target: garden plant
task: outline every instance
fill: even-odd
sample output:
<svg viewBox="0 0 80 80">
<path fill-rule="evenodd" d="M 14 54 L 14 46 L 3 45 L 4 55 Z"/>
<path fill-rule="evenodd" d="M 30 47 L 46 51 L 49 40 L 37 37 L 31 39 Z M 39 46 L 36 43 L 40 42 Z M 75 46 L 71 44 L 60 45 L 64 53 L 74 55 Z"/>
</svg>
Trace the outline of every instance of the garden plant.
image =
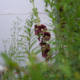
<svg viewBox="0 0 80 80">
<path fill-rule="evenodd" d="M 45 11 L 48 15 L 51 21 L 50 26 L 44 24 L 40 22 L 40 19 L 39 14 L 34 2 L 36 0 L 30 0 L 30 1 L 32 4 L 33 5 L 32 14 L 29 19 L 27 19 L 23 30 L 24 30 L 23 34 L 19 35 L 19 36 L 21 40 L 17 41 L 18 48 L 13 48 L 13 51 L 8 51 L 6 55 L 6 52 L 3 52 L 2 55 L 3 58 L 7 67 L 7 71 L 3 73 L 3 80 L 80 80 L 80 0 L 44 0 L 45 6 Z M 39 60 L 37 57 L 38 53 L 39 55 L 40 53 L 45 60 L 41 62 Z M 19 64 L 20 60 L 21 59 L 26 65 L 24 66 L 22 66 Z M 52 41 L 51 38 L 53 35 L 50 34 L 54 33 L 55 37 Z M 53 28 L 49 31 L 48 27 L 49 27 Z M 15 54 L 13 55 L 8 55 L 10 54 Z M 18 59 L 14 57 L 18 57 L 19 59 Z M 52 55 L 56 54 L 55 55 L 55 56 Z M 10 48 L 9 50 L 11 50 Z"/>
</svg>

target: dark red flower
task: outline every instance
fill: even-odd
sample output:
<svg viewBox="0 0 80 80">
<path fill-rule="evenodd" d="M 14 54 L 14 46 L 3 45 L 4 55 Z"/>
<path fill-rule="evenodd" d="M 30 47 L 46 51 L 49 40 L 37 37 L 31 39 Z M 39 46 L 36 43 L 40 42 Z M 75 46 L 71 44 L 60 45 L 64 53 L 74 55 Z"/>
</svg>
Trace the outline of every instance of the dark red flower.
<svg viewBox="0 0 80 80">
<path fill-rule="evenodd" d="M 44 33 L 47 29 L 45 25 L 41 24 L 42 25 L 35 25 L 35 35 L 39 35 Z"/>
<path fill-rule="evenodd" d="M 46 58 L 48 55 L 49 50 L 50 52 L 50 45 L 47 43 L 41 42 L 40 44 L 42 52 L 42 56 Z"/>
<path fill-rule="evenodd" d="M 42 57 L 43 57 L 47 58 L 48 56 L 49 49 L 47 48 L 43 49 L 42 50 Z"/>
<path fill-rule="evenodd" d="M 49 41 L 51 37 L 51 34 L 48 32 L 44 32 L 43 38 L 41 38 L 45 41 Z"/>
<path fill-rule="evenodd" d="M 39 42 L 40 41 L 41 50 L 42 52 L 42 56 L 47 59 L 48 55 L 48 53 L 50 50 L 50 46 L 47 42 L 46 44 L 46 41 L 49 41 L 51 37 L 51 35 L 48 31 L 47 33 L 47 27 L 45 25 L 41 24 L 42 25 L 35 25 L 35 35 L 39 36 L 38 37 Z"/>
<path fill-rule="evenodd" d="M 47 50 L 45 49 L 50 50 L 50 45 L 48 43 L 42 42 L 40 44 L 42 50 Z"/>
<path fill-rule="evenodd" d="M 47 43 L 46 43 L 42 41 L 40 44 L 41 47 L 45 47 Z"/>
<path fill-rule="evenodd" d="M 42 52 L 42 57 L 46 58 L 48 55 L 47 53 Z"/>
<path fill-rule="evenodd" d="M 45 25 L 41 24 L 40 26 L 40 30 L 43 32 L 44 32 L 48 29 L 47 28 Z"/>
</svg>

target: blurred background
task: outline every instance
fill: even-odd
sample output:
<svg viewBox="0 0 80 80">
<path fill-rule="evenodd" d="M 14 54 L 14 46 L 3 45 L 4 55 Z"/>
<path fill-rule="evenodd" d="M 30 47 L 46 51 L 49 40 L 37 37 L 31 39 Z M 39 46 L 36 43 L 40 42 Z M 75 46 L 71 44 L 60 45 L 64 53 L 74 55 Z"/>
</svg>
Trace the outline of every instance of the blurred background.
<svg viewBox="0 0 80 80">
<path fill-rule="evenodd" d="M 24 23 L 27 18 L 29 17 L 32 12 L 32 6 L 30 2 L 28 1 L 30 0 L 5 0 L 7 1 L 3 0 L 0 0 L 0 52 L 4 51 L 7 47 L 8 48 L 10 42 L 8 42 L 8 38 L 9 40 L 11 35 L 12 30 L 11 30 L 15 23 L 15 22 L 19 22 L 19 26 L 22 27 L 24 27 Z M 44 11 L 44 4 L 43 0 L 35 0 L 35 4 L 38 9 L 40 18 L 41 18 L 41 23 L 48 25 L 47 24 L 49 23 L 45 23 L 49 20 L 49 18 L 45 12 Z M 4 63 L 3 62 L 0 56 L 0 64 Z"/>
</svg>

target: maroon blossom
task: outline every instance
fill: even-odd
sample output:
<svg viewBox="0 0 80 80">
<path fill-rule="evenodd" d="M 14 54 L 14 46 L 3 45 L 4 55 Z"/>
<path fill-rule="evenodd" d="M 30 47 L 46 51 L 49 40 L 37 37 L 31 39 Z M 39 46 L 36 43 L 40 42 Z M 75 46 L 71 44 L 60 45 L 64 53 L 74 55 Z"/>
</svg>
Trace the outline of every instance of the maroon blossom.
<svg viewBox="0 0 80 80">
<path fill-rule="evenodd" d="M 41 24 L 40 27 L 40 31 L 43 32 L 47 31 L 47 27 L 45 25 Z"/>
<path fill-rule="evenodd" d="M 43 52 L 42 53 L 42 57 L 47 58 L 48 54 Z"/>
<path fill-rule="evenodd" d="M 45 41 L 49 41 L 51 37 L 51 34 L 48 32 L 44 32 L 43 39 Z"/>
<path fill-rule="evenodd" d="M 50 52 L 50 45 L 47 43 L 41 42 L 40 44 L 42 52 L 42 56 L 46 58 L 48 55 L 49 50 Z"/>
<path fill-rule="evenodd" d="M 50 45 L 45 41 L 49 41 L 51 37 L 51 35 L 48 31 L 47 33 L 47 27 L 43 24 L 39 25 L 35 25 L 35 35 L 39 36 L 38 37 L 38 39 L 40 42 L 41 49 L 42 53 L 42 57 L 44 57 L 47 61 L 49 58 L 48 52 L 50 51 Z"/>
<path fill-rule="evenodd" d="M 35 25 L 35 35 L 40 35 L 41 34 L 42 35 L 47 29 L 45 25 L 41 24 L 42 25 Z"/>
<path fill-rule="evenodd" d="M 45 47 L 47 43 L 46 43 L 42 41 L 40 44 L 41 47 Z"/>
</svg>

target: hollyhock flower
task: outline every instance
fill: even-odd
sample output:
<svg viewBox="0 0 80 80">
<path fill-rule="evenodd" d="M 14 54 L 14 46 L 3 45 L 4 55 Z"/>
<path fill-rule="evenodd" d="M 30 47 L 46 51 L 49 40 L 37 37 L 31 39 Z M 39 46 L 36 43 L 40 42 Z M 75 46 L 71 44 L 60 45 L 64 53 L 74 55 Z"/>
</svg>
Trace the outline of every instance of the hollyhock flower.
<svg viewBox="0 0 80 80">
<path fill-rule="evenodd" d="M 42 25 L 35 25 L 35 35 L 39 35 L 44 33 L 47 29 L 45 25 L 41 24 Z"/>
<path fill-rule="evenodd" d="M 41 24 L 40 27 L 40 31 L 43 32 L 47 31 L 47 27 L 45 25 Z"/>
<path fill-rule="evenodd" d="M 48 55 L 47 53 L 42 52 L 42 57 L 46 58 Z"/>
<path fill-rule="evenodd" d="M 35 35 L 39 36 L 38 37 L 38 39 L 40 42 L 41 49 L 42 53 L 42 57 L 46 58 L 46 60 L 48 56 L 48 52 L 50 51 L 50 46 L 47 42 L 46 44 L 46 41 L 49 41 L 51 37 L 51 35 L 48 31 L 47 33 L 47 27 L 45 25 L 41 24 L 42 25 L 35 25 Z"/>
<path fill-rule="evenodd" d="M 42 41 L 40 44 L 41 47 L 45 47 L 47 43 L 46 43 Z"/>
<path fill-rule="evenodd" d="M 50 45 L 46 43 L 42 42 L 40 44 L 42 52 L 42 56 L 45 57 L 49 56 L 48 55 L 49 50 L 50 52 Z"/>
<path fill-rule="evenodd" d="M 51 37 L 50 33 L 48 32 L 44 32 L 43 39 L 45 41 L 49 41 Z"/>
<path fill-rule="evenodd" d="M 46 49 L 42 50 L 42 57 L 47 58 L 48 56 L 49 49 L 47 47 Z"/>
<path fill-rule="evenodd" d="M 44 51 L 45 50 L 49 51 L 50 49 L 50 45 L 48 43 L 42 42 L 40 44 L 42 50 Z"/>
</svg>

